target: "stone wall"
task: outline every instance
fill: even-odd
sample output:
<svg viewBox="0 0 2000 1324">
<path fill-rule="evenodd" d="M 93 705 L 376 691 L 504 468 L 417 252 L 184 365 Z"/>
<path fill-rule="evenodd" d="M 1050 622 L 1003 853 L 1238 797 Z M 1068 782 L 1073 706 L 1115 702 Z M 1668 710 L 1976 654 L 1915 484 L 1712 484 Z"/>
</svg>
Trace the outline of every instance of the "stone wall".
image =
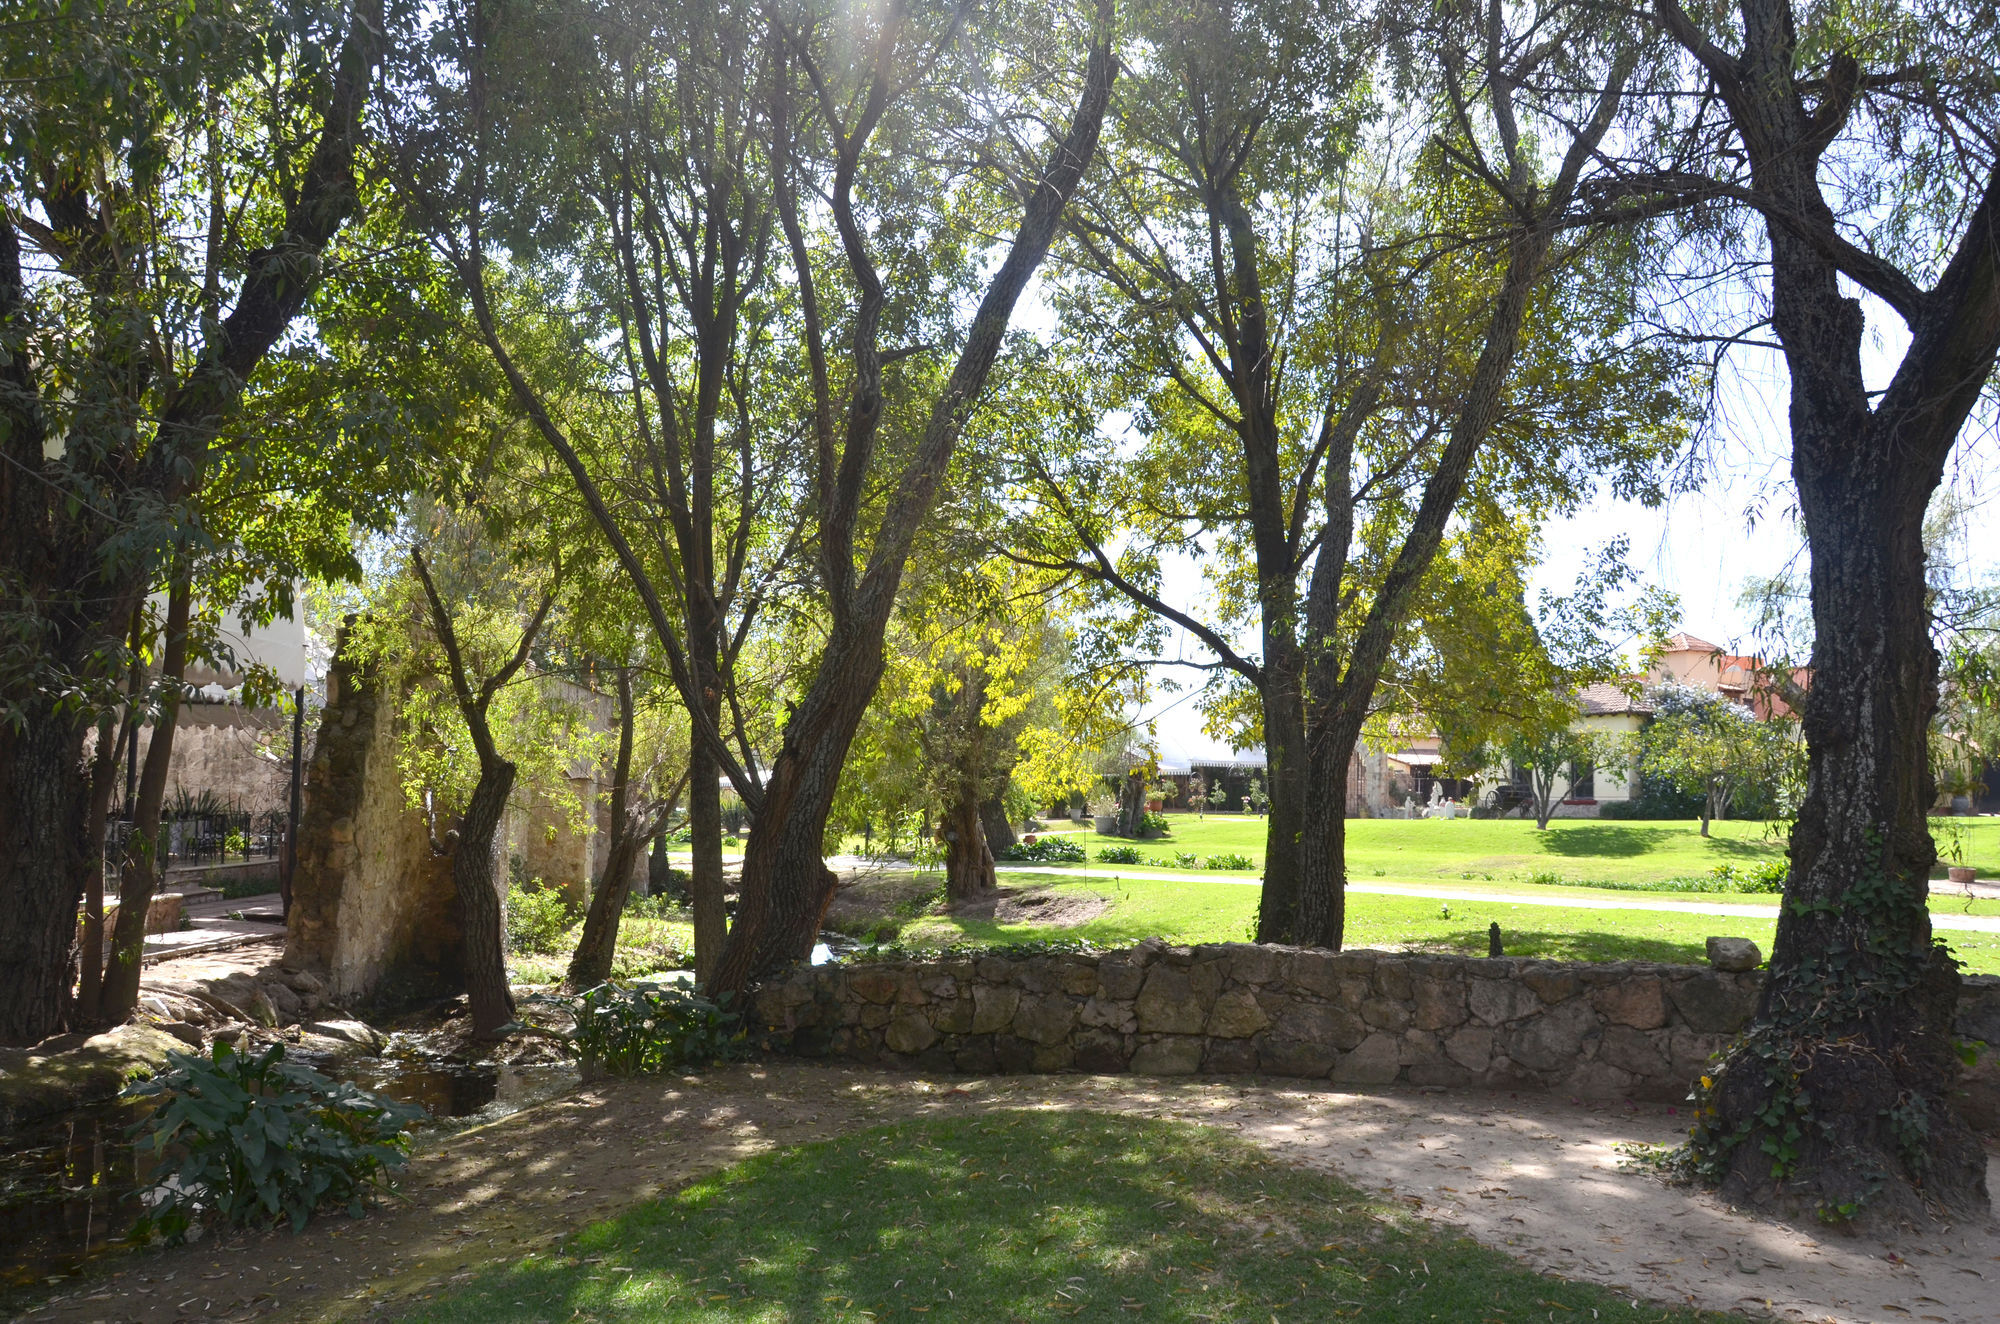
<svg viewBox="0 0 2000 1324">
<path fill-rule="evenodd" d="M 1680 1101 L 1708 1059 L 1748 1018 L 1761 983 L 1760 973 L 1729 973 L 1702 966 L 1637 963 L 1571 963 L 1351 951 L 1341 953 L 1243 944 L 1173 947 L 1155 941 L 1112 953 L 807 967 L 753 991 L 756 1026 L 800 1054 L 902 1064 L 925 1070 L 1255 1073 L 1324 1078 L 1343 1084 L 1527 1088 L 1591 1097 Z M 1961 1004 L 1959 1034 L 2000 1047 L 2000 978 L 1968 978 Z M 1968 1079 L 1967 1115 L 1986 1130 L 2000 1129 L 2000 1070 L 1990 1052 Z"/>
<path fill-rule="evenodd" d="M 432 857 L 426 823 L 407 803 L 398 767 L 395 696 L 381 693 L 371 679 L 337 655 L 329 677 L 329 697 L 306 778 L 285 967 L 318 976 L 333 999 L 359 1001 L 457 985 L 461 943 L 448 857 Z"/>
</svg>

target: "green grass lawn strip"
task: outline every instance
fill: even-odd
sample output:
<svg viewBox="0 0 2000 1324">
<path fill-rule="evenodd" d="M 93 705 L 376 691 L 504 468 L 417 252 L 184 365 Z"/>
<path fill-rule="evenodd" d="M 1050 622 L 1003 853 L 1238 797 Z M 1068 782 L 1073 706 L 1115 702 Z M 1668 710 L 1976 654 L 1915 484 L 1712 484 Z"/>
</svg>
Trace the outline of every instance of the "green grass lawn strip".
<svg viewBox="0 0 2000 1324">
<path fill-rule="evenodd" d="M 1346 939 L 1348 947 L 1418 948 L 1476 956 L 1486 955 L 1488 925 L 1499 922 L 1507 955 L 1567 960 L 1641 960 L 1686 963 L 1704 962 L 1707 936 L 1749 937 L 1769 954 L 1776 920 L 1678 912 L 1668 903 L 1649 909 L 1605 910 L 1491 901 L 1451 901 L 1355 893 L 1348 897 Z M 1244 941 L 1250 936 L 1258 895 L 1257 888 L 1205 880 L 1152 881 L 1125 879 L 1056 880 L 1047 875 L 1001 873 L 1003 881 L 1103 896 L 1113 901 L 1109 912 L 1070 928 L 933 914 L 904 927 L 900 941 L 906 945 L 992 944 L 1077 937 L 1107 947 L 1127 946 L 1156 935 L 1180 943 Z M 2000 974 L 2000 934 L 1940 930 L 1939 934 L 1971 973 Z M 1731 903 L 1776 904 L 1776 897 L 1734 895 L 1715 899 Z"/>
<path fill-rule="evenodd" d="M 484 1272 L 406 1317 L 418 1321 L 866 1321 L 1155 1320 L 1188 1321 L 1368 1319 L 1386 1324 L 1560 1318 L 1685 1323 L 1741 1319 L 1642 1301 L 1599 1287 L 1541 1276 L 1496 1252 L 1324 1174 L 1286 1166 L 1237 1136 L 1187 1123 L 1088 1113 L 1021 1111 L 899 1124 L 752 1159 L 578 1234 L 555 1251 Z"/>
</svg>

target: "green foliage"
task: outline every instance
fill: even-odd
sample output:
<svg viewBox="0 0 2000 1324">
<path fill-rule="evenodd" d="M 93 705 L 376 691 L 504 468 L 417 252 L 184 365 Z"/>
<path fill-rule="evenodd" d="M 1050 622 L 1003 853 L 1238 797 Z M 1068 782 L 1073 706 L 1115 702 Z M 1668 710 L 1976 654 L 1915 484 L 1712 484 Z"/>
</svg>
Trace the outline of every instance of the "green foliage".
<svg viewBox="0 0 2000 1324">
<path fill-rule="evenodd" d="M 1129 845 L 1115 845 L 1098 849 L 1097 858 L 1100 862 L 1126 864 L 1139 864 L 1142 858 L 1137 847 Z"/>
<path fill-rule="evenodd" d="M 1198 866 L 1199 858 L 1194 851 L 1175 851 L 1172 856 L 1172 861 L 1176 868 L 1191 869 Z"/>
<path fill-rule="evenodd" d="M 1141 830 L 1143 835 L 1152 836 L 1167 835 L 1171 830 L 1171 824 L 1164 813 L 1156 811 L 1148 811 L 1141 818 Z"/>
<path fill-rule="evenodd" d="M 1206 858 L 1204 867 L 1210 870 L 1246 871 L 1253 868 L 1254 864 L 1250 857 L 1239 853 L 1224 853 L 1212 854 Z"/>
<path fill-rule="evenodd" d="M 326 1205 L 342 1206 L 358 1217 L 374 1192 L 387 1188 L 388 1174 L 406 1164 L 411 1141 L 407 1129 L 424 1111 L 285 1061 L 281 1044 L 250 1057 L 219 1041 L 208 1058 L 182 1053 L 169 1053 L 167 1070 L 124 1090 L 123 1098 L 156 1100 L 155 1112 L 132 1133 L 156 1153 L 179 1158 L 168 1177 L 153 1189 L 140 1227 L 179 1241 L 199 1218 L 246 1226 L 288 1217 L 295 1231 Z"/>
<path fill-rule="evenodd" d="M 652 1074 L 700 1065 L 737 1055 L 744 1045 L 740 1014 L 729 1010 L 730 994 L 712 1000 L 679 984 L 627 986 L 609 982 L 593 987 L 572 1000 L 576 1023 L 571 1039 L 586 1064 L 616 1075 Z"/>
<path fill-rule="evenodd" d="M 1001 860 L 1040 863 L 1083 863 L 1088 860 L 1084 846 L 1071 835 L 1040 836 L 1034 843 L 1018 842 L 1000 854 Z"/>
<path fill-rule="evenodd" d="M 516 953 L 540 955 L 556 955 L 562 948 L 565 935 L 581 914 L 560 889 L 539 885 L 538 880 L 530 880 L 531 886 L 510 885 L 506 906 L 506 933 L 509 950 Z"/>
</svg>

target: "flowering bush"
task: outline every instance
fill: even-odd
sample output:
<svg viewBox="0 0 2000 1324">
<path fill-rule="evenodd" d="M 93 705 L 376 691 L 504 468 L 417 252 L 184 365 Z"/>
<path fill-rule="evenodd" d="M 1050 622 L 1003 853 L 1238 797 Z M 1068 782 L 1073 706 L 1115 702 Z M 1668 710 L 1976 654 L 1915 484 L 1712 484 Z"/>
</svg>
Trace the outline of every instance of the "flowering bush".
<svg viewBox="0 0 2000 1324">
<path fill-rule="evenodd" d="M 735 1055 L 742 1047 L 741 1015 L 727 1009 L 729 993 L 712 1000 L 678 984 L 627 987 L 608 982 L 585 991 L 574 1000 L 576 1025 L 571 1037 L 582 1058 L 586 1073 L 600 1071 L 618 1075 L 648 1074 L 701 1065 Z"/>
</svg>

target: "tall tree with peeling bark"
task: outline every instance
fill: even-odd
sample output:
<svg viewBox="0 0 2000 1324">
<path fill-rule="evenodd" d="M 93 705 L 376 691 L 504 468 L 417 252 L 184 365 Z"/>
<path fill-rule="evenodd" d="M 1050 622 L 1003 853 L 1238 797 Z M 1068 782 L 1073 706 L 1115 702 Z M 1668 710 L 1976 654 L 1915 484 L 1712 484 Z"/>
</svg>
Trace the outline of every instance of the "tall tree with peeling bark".
<svg viewBox="0 0 2000 1324">
<path fill-rule="evenodd" d="M 1634 342 L 1629 261 L 1619 236 L 1575 226 L 1579 198 L 1637 56 L 1633 34 L 1586 10 L 1441 9 L 1415 22 L 1423 91 L 1398 98 L 1365 80 L 1388 66 L 1369 29 L 1340 4 L 1154 5 L 1141 12 L 1145 70 L 1125 83 L 1109 151 L 1070 226 L 1065 310 L 1101 386 L 1093 410 L 1129 410 L 1146 444 L 1133 456 L 1105 457 L 1102 444 L 1026 450 L 1022 476 L 1046 513 L 1013 554 L 1093 580 L 1193 636 L 1215 661 L 1175 660 L 1224 672 L 1249 699 L 1238 742 L 1263 744 L 1271 805 L 1258 939 L 1339 947 L 1344 929 L 1344 820 L 1349 762 L 1422 589 L 1451 535 L 1575 505 L 1605 472 L 1625 491 L 1651 492 L 1650 467 L 1677 438 L 1672 356 Z M 1205 562 L 1220 608 L 1209 618 L 1162 595 L 1161 562 L 1176 555 Z M 1526 122 L 1517 88 L 1573 86 L 1583 70 L 1592 77 L 1560 110 Z"/>
<path fill-rule="evenodd" d="M 2000 324 L 2000 37 L 1990 7 L 1938 2 L 1871 8 L 1758 0 L 1695 9 L 1657 0 L 1651 15 L 1686 61 L 1630 141 L 1663 146 L 1629 161 L 1606 201 L 1646 215 L 1684 207 L 1703 219 L 1696 237 L 1722 240 L 1730 270 L 1755 269 L 1761 309 L 1788 372 L 1792 477 L 1811 554 L 1812 676 L 1801 717 L 1808 747 L 1807 791 L 1794 828 L 1783 910 L 1758 1010 L 1706 1093 L 1692 1155 L 1729 1197 L 1828 1220 L 1890 1223 L 1987 1209 L 1986 1156 L 1954 1109 L 1956 965 L 1932 937 L 1926 898 L 1935 851 L 1925 817 L 1935 795 L 1925 744 L 1939 673 L 1925 580 L 1924 517 L 1969 416 L 1992 396 Z M 1871 351 L 1871 321 L 1909 336 L 1903 353 Z"/>
<path fill-rule="evenodd" d="M 356 206 L 355 162 L 386 24 L 380 0 L 295 9 L 201 4 L 173 9 L 68 10 L 0 27 L 0 115 L 8 122 L 0 164 L 0 439 L 8 463 L 0 471 L 0 578 L 6 596 L 0 704 L 0 904 L 0 1042 L 31 1043 L 65 1024 L 77 903 L 98 860 L 85 839 L 90 804 L 81 747 L 100 710 L 117 704 L 131 618 L 170 551 L 187 540 L 185 500 L 200 488 L 212 445 L 234 425 L 241 396 L 322 279 L 321 258 Z"/>
</svg>

